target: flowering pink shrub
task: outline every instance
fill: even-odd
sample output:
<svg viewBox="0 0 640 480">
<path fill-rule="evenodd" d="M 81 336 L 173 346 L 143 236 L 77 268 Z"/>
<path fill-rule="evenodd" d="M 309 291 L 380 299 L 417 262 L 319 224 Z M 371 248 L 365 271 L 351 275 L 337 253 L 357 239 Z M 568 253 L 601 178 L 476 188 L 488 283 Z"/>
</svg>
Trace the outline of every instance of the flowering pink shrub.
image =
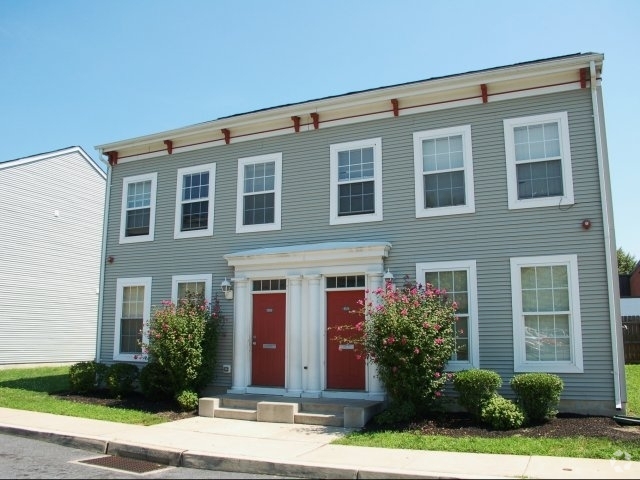
<svg viewBox="0 0 640 480">
<path fill-rule="evenodd" d="M 174 395 L 178 395 L 185 390 L 198 391 L 211 380 L 216 359 L 217 341 L 219 326 L 221 319 L 217 298 L 212 308 L 205 299 L 200 296 L 188 293 L 186 299 L 179 301 L 177 305 L 164 300 L 159 308 L 155 309 L 148 327 L 149 343 L 142 345 L 143 352 L 149 356 L 149 365 L 154 364 L 155 382 L 161 381 L 164 385 L 160 385 Z"/>
<path fill-rule="evenodd" d="M 361 332 L 356 341 L 356 354 L 367 358 L 377 366 L 379 377 L 386 389 L 391 401 L 389 410 L 394 420 L 405 420 L 428 409 L 442 393 L 445 383 L 452 376 L 444 371 L 447 362 L 455 351 L 455 305 L 447 299 L 445 291 L 433 288 L 430 284 L 424 286 L 409 284 L 396 290 L 389 283 L 383 288 L 376 289 L 362 304 L 366 320 L 358 324 L 352 329 L 348 327 L 337 327 L 339 339 L 350 329 Z"/>
</svg>

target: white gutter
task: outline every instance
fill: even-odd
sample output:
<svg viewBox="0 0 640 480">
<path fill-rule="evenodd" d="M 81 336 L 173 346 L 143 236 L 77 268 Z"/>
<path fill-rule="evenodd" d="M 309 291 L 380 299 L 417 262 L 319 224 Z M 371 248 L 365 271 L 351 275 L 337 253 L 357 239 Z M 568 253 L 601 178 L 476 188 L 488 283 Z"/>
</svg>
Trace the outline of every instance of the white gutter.
<svg viewBox="0 0 640 480">
<path fill-rule="evenodd" d="M 98 309 L 96 345 L 96 362 L 101 363 L 101 338 L 103 310 L 104 286 L 104 282 L 106 262 L 105 260 L 106 250 L 107 228 L 108 222 L 112 169 L 111 165 L 107 161 L 107 173 L 104 210 L 101 253 L 100 262 L 99 296 Z M 102 157 L 102 151 L 99 151 L 99 155 Z"/>
<path fill-rule="evenodd" d="M 613 255 L 611 232 L 611 223 L 609 215 L 610 196 L 605 169 L 602 141 L 602 134 L 597 94 L 597 79 L 595 63 L 592 59 L 590 63 L 590 83 L 592 98 L 596 145 L 601 198 L 605 247 L 605 253 L 607 277 L 610 318 L 610 323 L 613 363 L 614 387 L 616 409 L 622 409 L 619 352 L 617 321 L 619 315 L 614 286 L 614 272 L 612 259 Z"/>
</svg>

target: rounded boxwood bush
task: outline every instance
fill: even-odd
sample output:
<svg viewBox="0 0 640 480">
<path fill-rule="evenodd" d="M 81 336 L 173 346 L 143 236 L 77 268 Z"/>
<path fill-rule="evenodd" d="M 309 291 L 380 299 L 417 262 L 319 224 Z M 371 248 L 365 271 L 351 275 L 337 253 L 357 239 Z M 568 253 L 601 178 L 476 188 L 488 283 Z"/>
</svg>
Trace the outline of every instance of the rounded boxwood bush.
<svg viewBox="0 0 640 480">
<path fill-rule="evenodd" d="M 523 424 L 525 420 L 525 415 L 519 406 L 512 401 L 496 394 L 484 404 L 481 410 L 481 420 L 485 423 L 489 424 L 493 429 L 500 430 L 507 430 L 520 428 Z"/>
<path fill-rule="evenodd" d="M 70 391 L 78 393 L 86 393 L 95 390 L 100 387 L 108 367 L 106 365 L 98 363 L 94 361 L 87 361 L 74 364 L 69 369 L 69 379 Z"/>
<path fill-rule="evenodd" d="M 184 390 L 175 398 L 178 404 L 183 411 L 188 411 L 196 409 L 199 401 L 197 393 L 190 390 Z"/>
<path fill-rule="evenodd" d="M 121 363 L 117 363 L 111 365 L 108 369 L 105 380 L 107 387 L 113 396 L 119 397 L 133 392 L 135 388 L 135 383 L 139 375 L 139 371 L 137 366 L 131 364 Z"/>
<path fill-rule="evenodd" d="M 522 409 L 530 423 L 540 423 L 545 421 L 557 414 L 557 407 L 563 387 L 563 383 L 560 377 L 556 375 L 547 373 L 527 373 L 514 376 L 510 383 L 512 389 L 516 394 L 516 401 Z"/>
<path fill-rule="evenodd" d="M 172 398 L 171 388 L 167 379 L 167 371 L 158 363 L 152 362 L 144 366 L 140 372 L 139 379 L 140 388 L 144 396 L 151 399 L 168 399 Z"/>
<path fill-rule="evenodd" d="M 476 419 L 480 419 L 483 405 L 493 397 L 502 384 L 502 378 L 495 372 L 490 370 L 478 369 L 471 369 L 455 373 L 453 380 L 453 389 L 459 393 L 458 402 L 464 408 Z"/>
</svg>

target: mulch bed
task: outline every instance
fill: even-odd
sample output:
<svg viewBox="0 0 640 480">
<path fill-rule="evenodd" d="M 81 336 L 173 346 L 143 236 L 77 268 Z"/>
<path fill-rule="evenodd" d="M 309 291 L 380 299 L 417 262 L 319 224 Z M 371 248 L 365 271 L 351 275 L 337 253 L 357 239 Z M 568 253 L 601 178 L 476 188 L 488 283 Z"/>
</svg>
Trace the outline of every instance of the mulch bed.
<svg viewBox="0 0 640 480">
<path fill-rule="evenodd" d="M 513 430 L 501 431 L 477 424 L 467 413 L 443 413 L 417 422 L 387 426 L 379 426 L 372 419 L 363 431 L 389 430 L 418 432 L 425 435 L 439 435 L 455 437 L 476 437 L 495 438 L 515 436 L 537 438 L 558 438 L 582 436 L 587 437 L 602 437 L 615 440 L 640 442 L 640 427 L 619 425 L 612 417 L 579 415 L 575 414 L 560 414 L 546 423 Z M 137 392 L 122 398 L 113 398 L 106 389 L 88 394 L 72 394 L 68 392 L 55 395 L 59 398 L 75 402 L 102 405 L 107 407 L 132 409 L 160 415 L 169 421 L 173 421 L 198 416 L 197 410 L 182 412 L 177 404 L 169 399 L 149 399 Z"/>
</svg>

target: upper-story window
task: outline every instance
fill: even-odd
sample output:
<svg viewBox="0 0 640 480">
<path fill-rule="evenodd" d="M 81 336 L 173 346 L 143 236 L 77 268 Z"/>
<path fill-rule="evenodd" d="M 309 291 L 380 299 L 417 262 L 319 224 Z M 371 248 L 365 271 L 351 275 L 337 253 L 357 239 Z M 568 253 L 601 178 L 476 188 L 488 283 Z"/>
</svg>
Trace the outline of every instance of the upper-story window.
<svg viewBox="0 0 640 480">
<path fill-rule="evenodd" d="M 577 255 L 560 255 L 558 256 L 528 257 L 511 258 L 511 267 L 514 352 L 514 372 L 583 373 L 582 343 Z"/>
<path fill-rule="evenodd" d="M 236 232 L 239 233 L 272 230 L 281 230 L 281 191 L 282 153 L 276 153 L 253 157 L 241 158 L 238 161 Z"/>
<path fill-rule="evenodd" d="M 416 217 L 425 217 L 467 213 L 475 212 L 473 166 L 471 136 L 471 127 L 467 125 L 456 127 L 417 132 L 413 134 L 414 144 L 415 193 L 416 211 Z"/>
<path fill-rule="evenodd" d="M 121 211 L 120 243 L 129 243 L 147 241 L 152 241 L 154 237 L 157 173 L 147 174 L 123 178 L 123 185 Z"/>
<path fill-rule="evenodd" d="M 183 238 L 213 235 L 215 176 L 215 163 L 202 165 L 178 169 L 177 178 L 174 238 Z"/>
<path fill-rule="evenodd" d="M 330 145 L 330 225 L 339 224 L 379 221 L 383 219 L 382 206 L 382 156 L 381 137 L 367 140 L 336 144 Z"/>
<path fill-rule="evenodd" d="M 549 206 L 568 205 L 574 203 L 568 121 L 567 112 L 554 113 L 504 120 L 504 127 L 509 209 L 516 209 Z"/>
<path fill-rule="evenodd" d="M 456 351 L 447 364 L 447 369 L 458 371 L 473 368 L 479 368 L 479 344 L 476 266 L 475 260 L 467 261 L 416 263 L 416 279 L 423 285 L 429 284 L 438 289 L 445 290 L 448 298 L 457 304 L 455 329 Z"/>
</svg>

